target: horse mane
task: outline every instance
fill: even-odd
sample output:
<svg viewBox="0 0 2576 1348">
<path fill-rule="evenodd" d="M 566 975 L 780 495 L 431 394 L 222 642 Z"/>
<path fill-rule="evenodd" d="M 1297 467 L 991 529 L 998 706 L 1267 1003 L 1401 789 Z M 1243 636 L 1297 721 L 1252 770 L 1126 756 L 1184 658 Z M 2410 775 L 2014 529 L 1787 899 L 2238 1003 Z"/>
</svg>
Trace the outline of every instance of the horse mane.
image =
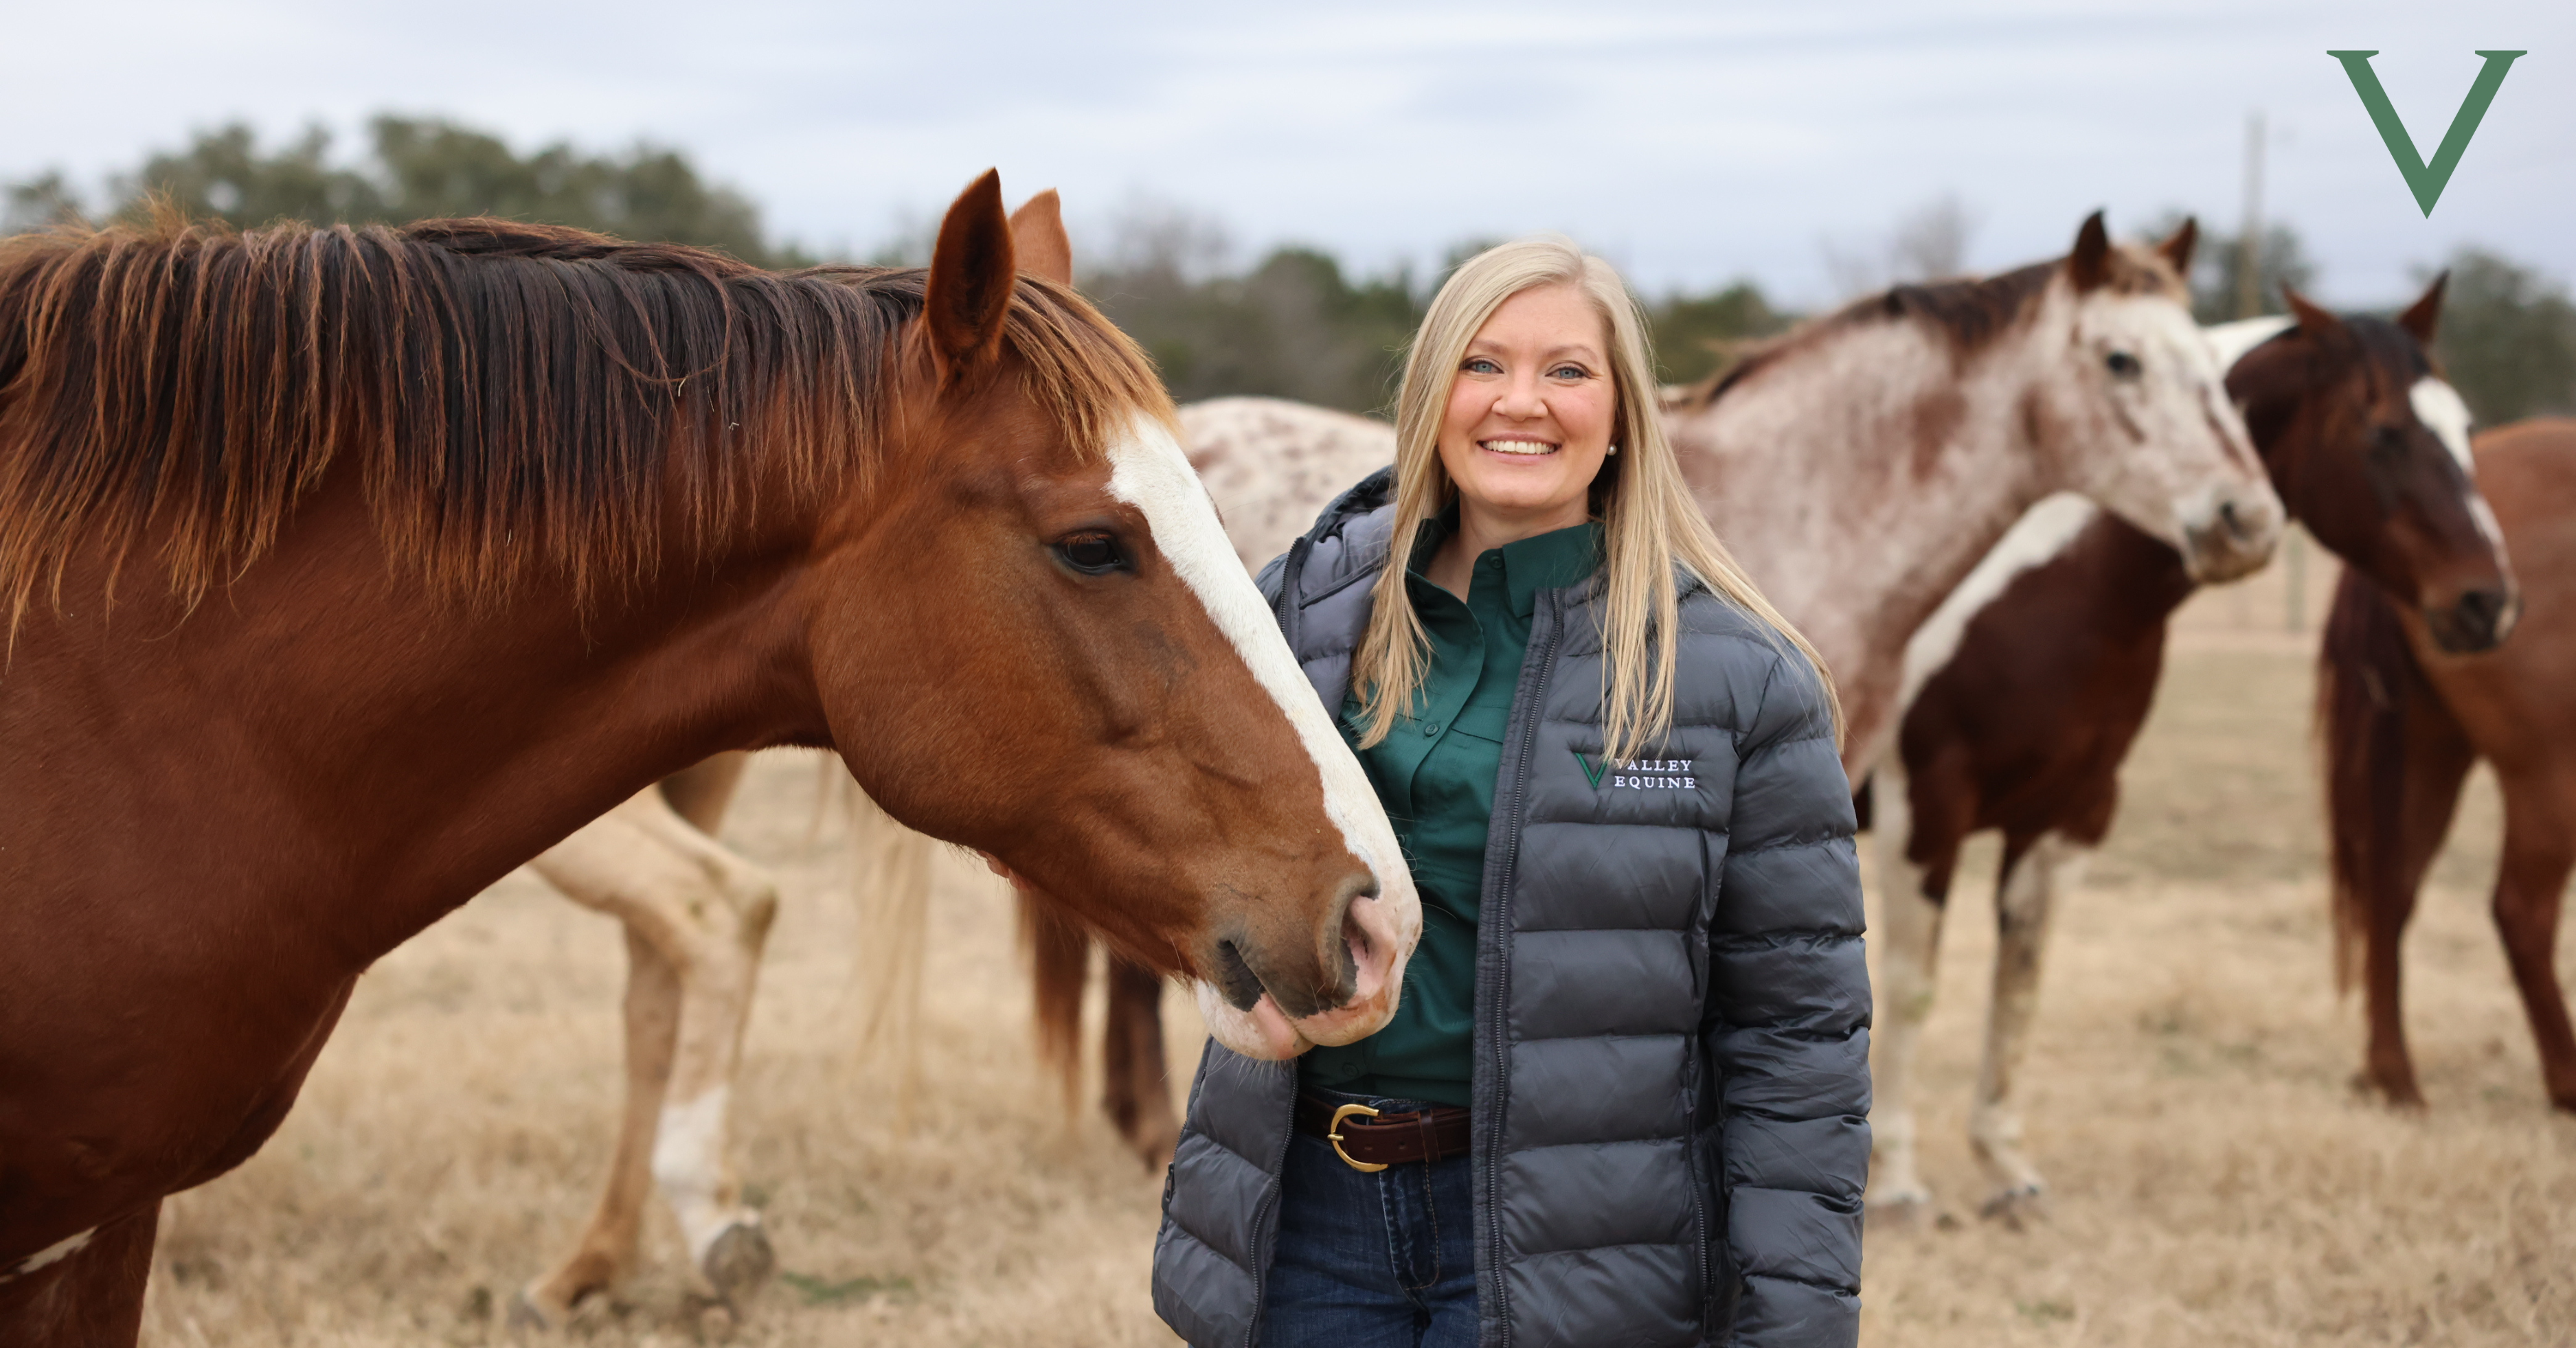
<svg viewBox="0 0 2576 1348">
<path fill-rule="evenodd" d="M 1887 323 L 1918 324 L 1939 339 L 1956 360 L 1971 358 L 2024 320 L 2065 265 L 2065 259 L 2053 259 L 1990 276 L 1901 285 L 1859 299 L 1776 338 L 1747 345 L 1738 357 L 1674 400 L 1673 411 L 1686 414 L 1703 410 L 1732 388 L 1795 351 L 1853 329 Z M 2107 251 L 2104 288 L 2117 295 L 2166 295 L 2188 301 L 2188 286 L 2171 264 L 2153 249 L 2121 244 Z"/>
<path fill-rule="evenodd" d="M 2395 608 L 2374 582 L 2347 568 L 2338 584 L 2319 648 L 2315 725 L 2323 760 L 2329 835 L 2329 867 L 2337 991 L 2348 991 L 2359 972 L 2374 904 L 2403 883 L 2396 872 L 2403 859 L 2403 804 L 2410 719 L 2448 714 L 2426 687 Z"/>
<path fill-rule="evenodd" d="M 481 596 L 548 566 L 582 595 L 649 571 L 673 542 L 702 547 L 765 509 L 809 503 L 881 457 L 893 428 L 903 327 L 924 309 L 923 270 L 831 266 L 774 274 L 706 250 L 496 219 L 431 220 L 402 228 L 282 225 L 241 234 L 164 215 L 146 227 L 72 228 L 0 241 L 0 597 L 13 632 L 42 587 L 57 601 L 70 560 L 103 548 L 109 585 L 135 551 L 150 544 L 175 593 L 190 605 L 272 547 L 296 505 L 337 466 L 352 460 L 394 563 Z M 1003 336 L 1028 391 L 1081 454 L 1098 454 L 1138 410 L 1169 419 L 1173 410 L 1143 353 L 1071 291 L 1020 277 Z"/>
</svg>

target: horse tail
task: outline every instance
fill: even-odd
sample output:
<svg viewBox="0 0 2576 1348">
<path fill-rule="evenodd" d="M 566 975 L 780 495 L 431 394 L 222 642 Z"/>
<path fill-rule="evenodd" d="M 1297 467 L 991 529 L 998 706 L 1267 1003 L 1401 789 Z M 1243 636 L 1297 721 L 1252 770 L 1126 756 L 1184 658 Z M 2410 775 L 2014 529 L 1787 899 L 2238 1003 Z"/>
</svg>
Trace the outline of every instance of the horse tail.
<svg viewBox="0 0 2576 1348">
<path fill-rule="evenodd" d="M 2325 779 L 2337 991 L 2347 994 L 2360 974 L 2374 902 L 2399 887 L 2404 858 L 2404 811 L 2409 723 L 2423 680 L 2396 611 L 2374 583 L 2347 568 L 2339 582 L 2320 646 L 2316 715 Z"/>
<path fill-rule="evenodd" d="M 823 771 L 838 780 L 846 801 L 853 895 L 857 913 L 854 973 L 866 992 L 858 1044 L 863 1055 L 888 1048 L 897 1056 L 897 1119 L 909 1122 L 921 1075 L 922 1010 L 933 840 L 894 821 L 828 758 Z"/>
</svg>

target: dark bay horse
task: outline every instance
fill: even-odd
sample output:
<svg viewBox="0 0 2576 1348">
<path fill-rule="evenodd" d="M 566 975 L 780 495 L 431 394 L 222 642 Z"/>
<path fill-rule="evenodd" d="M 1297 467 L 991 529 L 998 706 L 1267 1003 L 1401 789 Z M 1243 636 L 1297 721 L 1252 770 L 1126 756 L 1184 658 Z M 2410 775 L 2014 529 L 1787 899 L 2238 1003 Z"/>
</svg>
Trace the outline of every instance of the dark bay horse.
<svg viewBox="0 0 2576 1348">
<path fill-rule="evenodd" d="M 1141 353 L 1069 291 L 1019 276 L 996 177 L 986 174 L 949 209 L 927 271 L 836 268 L 773 276 L 708 253 L 488 220 L 231 235 L 178 225 L 24 236 L 0 243 L 0 598 L 10 635 L 0 701 L 0 1344 L 132 1342 L 161 1198 L 238 1165 L 283 1117 L 362 971 L 386 951 L 593 817 L 718 751 L 778 744 L 828 747 L 896 819 L 998 857 L 1132 960 L 1216 985 L 1214 1032 L 1264 1057 L 1369 1033 L 1389 1015 L 1419 918 L 1390 828 L 1243 574 L 1173 435 L 1173 411 Z"/>
<path fill-rule="evenodd" d="M 2014 1222 L 2043 1203 L 2044 1181 L 2024 1151 L 2011 1089 L 2034 1013 L 2051 903 L 2110 829 L 2118 801 L 2118 771 L 2148 713 L 2161 670 L 2167 620 L 2196 585 L 2171 547 L 2077 501 L 2050 501 L 2016 529 L 1925 630 L 1909 655 L 1909 702 L 1899 734 L 1900 769 L 1883 773 L 1871 788 L 1886 891 L 1876 1060 L 1872 1215 L 1914 1221 L 1931 1208 L 1915 1162 L 1913 1055 L 1931 1000 L 1941 918 L 1962 844 L 1983 829 L 2005 835 L 1997 902 L 2000 931 L 1986 1046 L 1969 1126 L 1973 1147 L 1995 1188 L 1982 1210 Z M 2226 381 L 2287 510 L 2376 590 L 2400 598 L 2447 650 L 2491 648 L 2512 624 L 2514 586 L 2491 515 L 2468 470 L 2465 408 L 2427 359 L 2444 289 L 2439 280 L 2398 319 L 2340 318 L 2290 295 L 2296 319 L 2216 330 L 2240 340 L 2263 337 L 2230 366 Z"/>
<path fill-rule="evenodd" d="M 2441 626 L 2347 575 L 2337 593 L 2320 655 L 2318 721 L 2326 758 L 2339 982 L 2361 975 L 2369 1021 L 2363 1081 L 2400 1106 L 2424 1103 L 2404 1038 L 2400 994 L 2401 940 L 2427 869 L 2447 832 L 2465 776 L 2479 759 L 2493 766 L 2504 799 L 2504 838 L 2491 911 L 2537 1044 L 2547 1095 L 2558 1110 L 2576 1111 L 2576 1042 L 2554 964 L 2559 917 L 2576 850 L 2576 420 L 2540 419 L 2486 431 L 2474 441 L 2476 467 L 2522 578 L 2523 616 L 2510 643 L 2480 655 L 2445 640 Z"/>
</svg>

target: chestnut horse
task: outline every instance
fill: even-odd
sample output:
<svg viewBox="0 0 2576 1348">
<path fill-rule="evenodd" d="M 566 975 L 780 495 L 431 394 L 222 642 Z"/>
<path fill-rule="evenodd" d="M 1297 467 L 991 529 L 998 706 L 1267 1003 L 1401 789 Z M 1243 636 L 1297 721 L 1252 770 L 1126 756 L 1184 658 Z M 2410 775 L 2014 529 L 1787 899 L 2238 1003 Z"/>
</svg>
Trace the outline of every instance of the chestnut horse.
<svg viewBox="0 0 2576 1348">
<path fill-rule="evenodd" d="M 510 1312 L 518 1323 L 558 1325 L 583 1299 L 612 1287 L 636 1267 L 644 1208 L 657 1188 L 677 1216 L 697 1292 L 739 1314 L 776 1262 L 758 1211 L 744 1203 L 728 1149 L 730 1093 L 778 889 L 767 873 L 714 840 L 749 755 L 723 754 L 669 778 L 540 855 L 530 869 L 575 901 L 620 920 L 627 938 L 626 1100 L 601 1199 L 566 1257 L 518 1292 Z M 1179 409 L 1181 432 L 1246 570 L 1283 549 L 1308 522 L 1278 508 L 1335 490 L 1384 462 L 1380 423 L 1271 400 L 1229 399 Z M 852 849 L 872 872 L 859 889 L 873 913 L 861 951 L 878 985 L 879 1014 L 906 1014 L 918 987 L 922 914 L 930 883 L 930 839 L 891 822 L 863 798 L 854 802 Z M 1167 1157 L 1179 1131 L 1164 1078 L 1159 1007 L 1140 1016 L 1123 1005 L 1114 1018 L 1130 1030 L 1111 1044 L 1112 1117 L 1151 1162 Z M 1036 194 L 1010 217 L 1017 261 L 1024 273 L 1070 287 L 1073 265 L 1056 192 Z M 1040 1027 L 1066 1026 L 1041 1042 L 1072 1090 L 1082 981 L 1071 981 L 1072 1010 L 1051 1004 L 1068 986 L 1040 978 Z M 1087 954 L 1090 934 L 1040 905 L 1025 907 L 1031 943 L 1070 942 Z M 1160 998 L 1161 974 L 1113 955 L 1112 999 Z M 1063 964 L 1042 954 L 1035 963 L 1042 974 Z M 1152 1090 L 1135 1086 L 1150 1071 Z"/>
<path fill-rule="evenodd" d="M 2482 758 L 2494 768 L 2503 799 L 2505 837 L 2491 910 L 2533 1033 L 2548 1096 L 2556 1109 L 2576 1111 L 2576 1042 L 2554 965 L 2558 921 L 2571 868 L 2576 866 L 2576 420 L 2540 419 L 2498 428 L 2475 438 L 2475 463 L 2522 578 L 2524 610 L 2513 639 L 2496 652 L 2473 654 L 2454 648 L 2437 623 L 2347 575 L 2338 589 L 2319 662 L 2318 722 L 2326 757 L 2339 984 L 2361 975 L 2368 1015 L 2368 1048 L 2361 1080 L 2399 1106 L 2424 1103 L 2404 1037 L 2400 997 L 2401 940 L 2425 873 L 2446 834 L 2466 774 Z"/>
<path fill-rule="evenodd" d="M 1879 935 L 1882 998 L 1875 1040 L 1871 1216 L 1917 1222 L 1932 1210 L 1915 1158 L 1913 1058 L 1931 1004 L 1941 916 L 1965 839 L 1990 828 L 2005 835 L 1996 902 L 1999 933 L 1985 1051 L 1969 1125 L 1973 1148 L 1994 1187 L 1980 1211 L 2015 1223 L 2044 1207 L 2045 1183 L 2022 1147 L 2021 1120 L 2009 1097 L 2033 1017 L 2051 906 L 2113 823 L 2120 766 L 2148 712 L 2160 674 L 2168 616 L 2196 587 L 2173 549 L 2072 497 L 2038 506 L 1965 582 L 1912 642 L 1898 761 L 1871 784 L 1886 903 Z M 2482 650 L 2500 641 L 2511 622 L 2513 585 L 2489 511 L 2469 475 L 2463 405 L 2427 359 L 2444 289 L 2439 280 L 2396 321 L 2337 317 L 2290 294 L 2295 318 L 2229 325 L 2211 333 L 2231 367 L 2227 382 L 2289 512 L 2358 573 L 2420 612 L 2445 649 Z"/>
<path fill-rule="evenodd" d="M 787 744 L 833 748 L 872 797 L 909 826 L 994 854 L 1133 960 L 1210 983 L 1213 1032 L 1264 1058 L 1371 1033 L 1391 1012 L 1419 915 L 1386 819 L 1243 574 L 1173 436 L 1172 410 L 1139 350 L 1064 289 L 1019 278 L 995 175 L 951 206 L 927 272 L 844 268 L 774 276 L 708 253 L 489 220 L 231 235 L 177 225 L 25 236 L 0 244 L 0 593 L 11 635 L 0 711 L 0 1343 L 131 1343 L 162 1197 L 238 1165 L 275 1129 L 364 968 L 386 951 L 590 819 L 721 750 Z"/>
</svg>

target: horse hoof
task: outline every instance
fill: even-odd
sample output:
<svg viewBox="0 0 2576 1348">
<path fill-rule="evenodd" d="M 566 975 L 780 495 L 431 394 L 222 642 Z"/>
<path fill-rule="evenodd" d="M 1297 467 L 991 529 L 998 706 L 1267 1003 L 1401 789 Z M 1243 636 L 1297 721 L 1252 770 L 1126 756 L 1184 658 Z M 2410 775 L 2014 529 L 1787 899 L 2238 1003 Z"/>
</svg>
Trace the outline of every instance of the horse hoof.
<svg viewBox="0 0 2576 1348">
<path fill-rule="evenodd" d="M 1867 1200 L 1865 1207 L 1865 1224 L 1873 1231 L 1907 1232 L 1927 1230 L 1935 1225 L 1935 1207 L 1929 1191 L 1916 1191 Z"/>
<path fill-rule="evenodd" d="M 1979 1214 L 1982 1219 L 2000 1222 L 2011 1230 L 2020 1231 L 2028 1224 L 2046 1220 L 2050 1214 L 2044 1189 L 2037 1185 L 2024 1185 L 1998 1192 L 1981 1206 Z"/>
<path fill-rule="evenodd" d="M 729 1342 L 740 1327 L 740 1318 L 733 1307 L 719 1302 L 711 1302 L 697 1308 L 695 1325 L 698 1338 L 703 1342 Z"/>
<path fill-rule="evenodd" d="M 1132 1145 L 1149 1176 L 1160 1176 L 1169 1165 L 1175 1153 L 1178 1139 L 1178 1129 L 1134 1139 Z"/>
<path fill-rule="evenodd" d="M 728 1225 L 710 1244 L 700 1262 L 701 1271 L 720 1300 L 728 1308 L 740 1308 L 765 1285 L 776 1269 L 775 1253 L 762 1227 L 755 1220 Z"/>
<path fill-rule="evenodd" d="M 505 1317 L 506 1326 L 513 1331 L 551 1332 L 561 1327 L 565 1318 L 563 1311 L 550 1311 L 526 1286 L 511 1295 Z"/>
</svg>

